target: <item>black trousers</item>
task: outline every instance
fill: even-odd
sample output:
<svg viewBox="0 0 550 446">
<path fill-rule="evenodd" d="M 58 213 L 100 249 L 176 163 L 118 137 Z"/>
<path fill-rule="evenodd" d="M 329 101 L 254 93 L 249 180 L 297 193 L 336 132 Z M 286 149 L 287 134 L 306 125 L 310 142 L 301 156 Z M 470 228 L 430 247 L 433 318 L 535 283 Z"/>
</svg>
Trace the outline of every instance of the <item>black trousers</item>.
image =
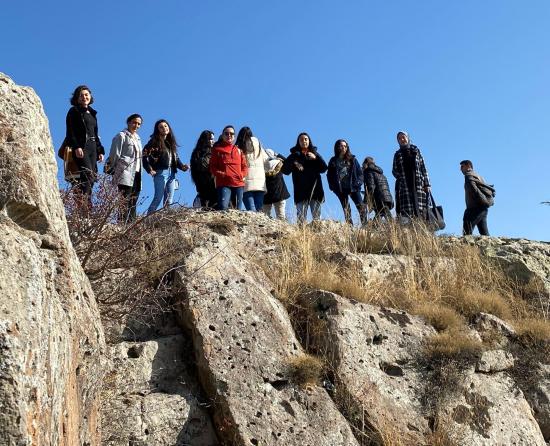
<svg viewBox="0 0 550 446">
<path fill-rule="evenodd" d="M 96 179 L 97 167 L 97 148 L 94 140 L 88 140 L 83 150 L 83 158 L 74 157 L 80 172 L 80 177 L 76 185 L 81 191 L 85 195 L 91 196 L 94 183 Z"/>
<path fill-rule="evenodd" d="M 359 191 L 342 190 L 342 191 L 336 194 L 340 202 L 343 209 L 346 222 L 350 224 L 353 224 L 351 213 L 351 207 L 349 203 L 349 198 L 351 197 L 359 213 L 361 223 L 364 224 L 366 223 L 366 207 L 362 201 L 361 192 Z"/>
<path fill-rule="evenodd" d="M 134 181 L 132 186 L 122 185 L 118 185 L 119 191 L 123 197 L 123 202 L 121 205 L 118 217 L 119 223 L 129 223 L 135 221 L 137 217 L 137 205 L 141 187 L 141 170 L 135 174 Z"/>
<path fill-rule="evenodd" d="M 477 207 L 475 208 L 470 208 L 465 210 L 463 220 L 463 231 L 464 235 L 471 235 L 475 227 L 477 226 L 480 235 L 489 236 L 489 233 L 487 224 L 488 208 L 486 207 Z"/>
</svg>

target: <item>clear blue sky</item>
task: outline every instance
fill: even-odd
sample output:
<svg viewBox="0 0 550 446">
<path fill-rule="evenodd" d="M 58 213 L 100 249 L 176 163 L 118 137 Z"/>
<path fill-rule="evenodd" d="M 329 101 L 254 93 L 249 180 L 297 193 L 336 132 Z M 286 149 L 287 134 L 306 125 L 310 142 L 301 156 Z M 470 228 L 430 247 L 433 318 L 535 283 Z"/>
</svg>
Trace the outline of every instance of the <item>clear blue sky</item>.
<svg viewBox="0 0 550 446">
<path fill-rule="evenodd" d="M 156 119 L 163 117 L 170 121 L 181 145 L 179 154 L 187 160 L 201 130 L 213 129 L 217 136 L 225 124 L 249 125 L 264 144 L 286 155 L 300 131 L 307 131 L 328 162 L 336 139 L 345 138 L 360 160 L 371 154 L 385 171 L 393 188 L 391 165 L 398 130 L 405 129 L 423 152 L 436 198 L 444 207 L 449 233 L 460 233 L 464 206 L 463 177 L 459 170 L 459 160 L 471 158 L 478 172 L 497 187 L 496 205 L 489 212 L 489 229 L 493 235 L 550 240 L 550 207 L 538 203 L 550 200 L 549 138 L 550 100 L 550 0 L 535 0 L 393 1 L 354 0 L 337 2 L 324 0 L 232 1 L 196 0 L 45 2 L 23 0 L 3 4 L 0 34 L 0 69 L 20 84 L 32 86 L 43 99 L 56 149 L 64 137 L 68 99 L 75 86 L 84 82 L 92 88 L 99 114 L 100 135 L 108 150 L 112 137 L 124 127 L 127 115 L 138 111 L 146 120 L 140 133 L 145 143 Z M 181 187 L 175 198 L 189 204 L 196 195 L 188 173 L 178 173 Z M 327 201 L 322 208 L 324 217 L 342 218 L 341 208 L 324 182 Z M 147 176 L 143 196 L 151 196 L 152 180 Z"/>
</svg>

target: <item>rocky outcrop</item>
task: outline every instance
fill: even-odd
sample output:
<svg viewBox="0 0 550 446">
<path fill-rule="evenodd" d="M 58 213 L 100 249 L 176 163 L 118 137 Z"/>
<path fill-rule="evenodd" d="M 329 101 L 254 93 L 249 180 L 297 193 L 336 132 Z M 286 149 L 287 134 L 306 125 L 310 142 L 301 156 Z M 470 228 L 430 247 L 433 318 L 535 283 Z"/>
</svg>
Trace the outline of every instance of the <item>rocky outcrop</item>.
<svg viewBox="0 0 550 446">
<path fill-rule="evenodd" d="M 6 76 L 0 73 L 0 229 L 2 236 L 0 240 L 0 423 L 0 444 L 11 446 L 26 444 L 41 445 L 99 445 L 98 393 L 103 376 L 101 361 L 104 351 L 103 333 L 93 293 L 70 243 L 64 212 L 56 178 L 56 165 L 46 118 L 40 101 L 32 89 L 18 86 Z"/>
<path fill-rule="evenodd" d="M 287 313 L 281 304 L 271 293 L 271 284 L 257 266 L 238 254 L 238 239 L 219 233 L 206 234 L 202 242 L 185 258 L 185 269 L 178 272 L 182 293 L 181 317 L 185 325 L 191 330 L 200 379 L 213 404 L 214 419 L 220 436 L 226 445 L 269 445 L 273 444 L 296 445 L 357 445 L 350 427 L 325 390 L 317 385 L 303 386 L 294 381 L 289 372 L 290 361 L 303 354 L 303 349 L 295 336 Z"/>
</svg>

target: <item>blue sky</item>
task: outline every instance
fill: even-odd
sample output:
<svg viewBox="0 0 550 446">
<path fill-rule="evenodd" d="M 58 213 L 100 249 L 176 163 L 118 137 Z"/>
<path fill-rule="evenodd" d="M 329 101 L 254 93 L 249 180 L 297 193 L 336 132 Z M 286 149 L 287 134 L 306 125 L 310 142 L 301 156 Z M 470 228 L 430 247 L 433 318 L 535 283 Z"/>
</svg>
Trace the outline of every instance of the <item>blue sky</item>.
<svg viewBox="0 0 550 446">
<path fill-rule="evenodd" d="M 0 70 L 22 85 L 32 86 L 43 100 L 56 149 L 64 137 L 68 99 L 75 86 L 84 82 L 92 88 L 99 116 L 100 135 L 108 150 L 112 137 L 124 127 L 126 117 L 135 111 L 145 116 L 141 136 L 146 143 L 155 119 L 166 118 L 172 125 L 180 144 L 180 155 L 187 160 L 201 130 L 210 128 L 218 135 L 224 124 L 249 125 L 265 145 L 286 155 L 300 131 L 307 131 L 328 162 L 336 139 L 345 138 L 359 159 L 373 155 L 388 176 L 392 189 L 391 165 L 398 130 L 407 130 L 424 155 L 436 199 L 444 206 L 448 233 L 460 233 L 464 206 L 463 177 L 458 168 L 461 159 L 471 159 L 479 173 L 497 188 L 496 204 L 489 212 L 489 229 L 493 235 L 550 240 L 550 207 L 539 204 L 550 199 L 549 111 L 550 97 L 550 2 L 546 0 L 519 1 L 497 0 L 448 2 L 438 1 L 372 1 L 280 0 L 275 2 L 194 0 L 145 1 L 39 2 L 25 0 L 3 4 L 0 34 Z M 191 203 L 196 193 L 188 173 L 178 173 L 181 186 L 175 197 L 182 203 Z M 322 216 L 342 219 L 341 207 L 325 183 L 326 200 Z M 142 196 L 152 196 L 152 179 L 146 177 Z"/>
</svg>

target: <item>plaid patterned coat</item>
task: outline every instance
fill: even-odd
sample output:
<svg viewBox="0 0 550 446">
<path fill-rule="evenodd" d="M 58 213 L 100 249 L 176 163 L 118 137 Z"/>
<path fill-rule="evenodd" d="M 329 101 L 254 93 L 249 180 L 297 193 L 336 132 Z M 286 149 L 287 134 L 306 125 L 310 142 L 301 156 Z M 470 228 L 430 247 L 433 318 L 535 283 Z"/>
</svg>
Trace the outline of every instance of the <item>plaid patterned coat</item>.
<svg viewBox="0 0 550 446">
<path fill-rule="evenodd" d="M 409 190 L 405 175 L 405 159 L 404 149 L 397 150 L 394 155 L 392 173 L 396 179 L 395 188 L 396 210 L 397 214 L 410 217 L 425 217 L 428 205 L 428 198 L 424 188 L 430 187 L 430 183 L 424 161 L 419 149 L 411 143 L 410 148 L 414 155 L 414 172 L 409 172 L 413 174 L 414 184 L 413 190 Z"/>
</svg>

